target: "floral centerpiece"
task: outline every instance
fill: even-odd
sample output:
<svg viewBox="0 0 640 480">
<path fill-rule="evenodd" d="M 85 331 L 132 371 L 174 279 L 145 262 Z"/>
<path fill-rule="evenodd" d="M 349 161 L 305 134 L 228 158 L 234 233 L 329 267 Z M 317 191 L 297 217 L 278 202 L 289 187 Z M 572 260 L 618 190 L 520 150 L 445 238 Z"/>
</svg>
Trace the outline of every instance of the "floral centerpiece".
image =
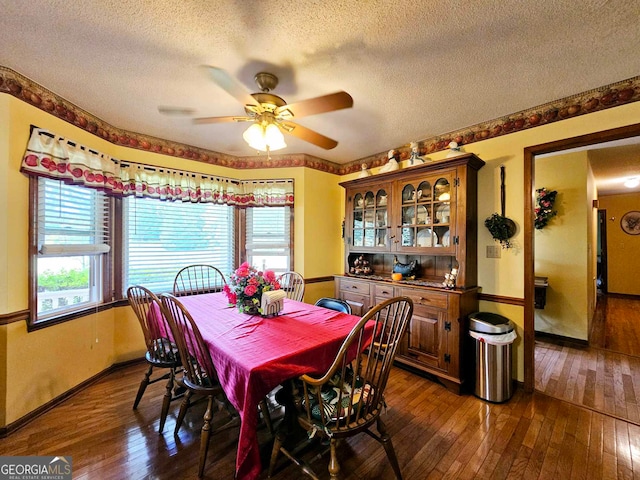
<svg viewBox="0 0 640 480">
<path fill-rule="evenodd" d="M 256 314 L 261 313 L 261 298 L 263 292 L 273 290 L 279 290 L 280 286 L 273 271 L 269 270 L 262 272 L 244 262 L 231 274 L 229 284 L 225 285 L 223 290 L 227 297 L 230 304 L 235 304 L 241 313 Z"/>
<path fill-rule="evenodd" d="M 535 209 L 535 214 L 534 227 L 537 229 L 541 229 L 546 226 L 550 219 L 557 214 L 557 211 L 553 210 L 553 205 L 556 199 L 557 191 L 550 191 L 545 188 L 540 188 L 536 190 L 537 200 L 537 206 Z"/>
</svg>

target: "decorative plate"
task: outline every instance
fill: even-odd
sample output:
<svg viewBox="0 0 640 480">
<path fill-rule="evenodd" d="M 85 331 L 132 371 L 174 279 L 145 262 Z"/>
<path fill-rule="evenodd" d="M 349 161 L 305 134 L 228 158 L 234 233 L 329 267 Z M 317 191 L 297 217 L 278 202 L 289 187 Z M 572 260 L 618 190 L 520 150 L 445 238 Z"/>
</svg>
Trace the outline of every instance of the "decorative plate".
<svg viewBox="0 0 640 480">
<path fill-rule="evenodd" d="M 442 238 L 442 243 L 444 247 L 449 247 L 450 245 L 450 232 L 448 229 L 444 234 Z"/>
<path fill-rule="evenodd" d="M 416 239 L 416 245 L 419 247 L 431 247 L 433 244 L 431 231 L 427 229 L 422 229 L 418 231 Z M 436 242 L 437 244 L 437 239 Z"/>
<path fill-rule="evenodd" d="M 640 211 L 629 211 L 623 215 L 620 222 L 622 230 L 626 233 L 630 235 L 640 235 Z"/>
</svg>

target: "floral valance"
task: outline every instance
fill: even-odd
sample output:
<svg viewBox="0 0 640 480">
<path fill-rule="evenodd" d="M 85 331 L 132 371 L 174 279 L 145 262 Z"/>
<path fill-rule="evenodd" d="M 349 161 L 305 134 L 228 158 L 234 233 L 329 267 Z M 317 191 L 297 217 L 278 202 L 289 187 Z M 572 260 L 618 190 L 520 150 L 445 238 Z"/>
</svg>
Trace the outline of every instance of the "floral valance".
<svg viewBox="0 0 640 480">
<path fill-rule="evenodd" d="M 197 173 L 150 166 L 116 159 L 39 128 L 33 128 L 22 162 L 21 171 L 30 175 L 47 177 L 102 190 L 111 195 L 147 197 L 173 201 L 209 202 L 241 206 L 292 206 L 294 202 L 293 187 L 293 180 L 248 180 L 242 181 L 228 178 L 214 177 Z"/>
</svg>

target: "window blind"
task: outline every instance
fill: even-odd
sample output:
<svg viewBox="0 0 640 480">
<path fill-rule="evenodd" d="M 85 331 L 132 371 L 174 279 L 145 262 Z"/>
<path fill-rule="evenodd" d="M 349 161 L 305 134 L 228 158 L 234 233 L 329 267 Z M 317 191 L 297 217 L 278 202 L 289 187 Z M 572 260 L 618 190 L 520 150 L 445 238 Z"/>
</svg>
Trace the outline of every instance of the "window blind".
<svg viewBox="0 0 640 480">
<path fill-rule="evenodd" d="M 125 291 L 130 285 L 142 285 L 156 292 L 171 292 L 176 274 L 183 267 L 193 264 L 207 264 L 215 266 L 227 277 L 233 271 L 235 227 L 234 222 L 234 210 L 232 206 L 208 203 L 170 202 L 149 198 L 128 197 L 124 199 L 123 218 L 123 283 Z"/>
<path fill-rule="evenodd" d="M 267 207 L 263 208 L 248 208 L 246 214 L 246 245 L 247 259 L 250 264 L 260 269 L 270 269 L 280 273 L 290 270 L 290 241 L 291 237 L 290 226 L 290 207 Z"/>
<path fill-rule="evenodd" d="M 38 250 L 41 256 L 66 256 L 91 255 L 109 252 L 109 199 L 102 191 L 79 187 L 75 185 L 68 185 L 61 181 L 42 178 L 38 183 Z"/>
</svg>

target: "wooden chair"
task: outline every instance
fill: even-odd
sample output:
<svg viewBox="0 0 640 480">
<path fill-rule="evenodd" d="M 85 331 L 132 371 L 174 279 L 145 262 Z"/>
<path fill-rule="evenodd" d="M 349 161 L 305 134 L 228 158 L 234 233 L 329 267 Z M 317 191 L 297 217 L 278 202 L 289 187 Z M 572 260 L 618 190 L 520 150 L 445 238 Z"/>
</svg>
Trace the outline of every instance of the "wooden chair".
<svg viewBox="0 0 640 480">
<path fill-rule="evenodd" d="M 292 271 L 285 273 L 278 277 L 278 281 L 281 287 L 287 294 L 287 298 L 298 301 L 303 301 L 305 286 L 303 277 L 299 273 Z"/>
<path fill-rule="evenodd" d="M 177 435 L 187 411 L 192 404 L 192 395 L 201 396 L 207 399 L 207 406 L 204 416 L 204 422 L 201 432 L 201 437 L 198 476 L 202 477 L 207 456 L 214 412 L 214 405 L 226 407 L 230 420 L 223 425 L 215 429 L 216 433 L 239 425 L 239 416 L 226 397 L 222 388 L 208 348 L 202 337 L 197 325 L 190 314 L 179 300 L 174 296 L 166 293 L 161 295 L 161 302 L 183 361 L 183 375 L 182 382 L 187 391 L 181 404 L 175 428 L 174 434 Z"/>
<path fill-rule="evenodd" d="M 340 468 L 337 457 L 336 444 L 342 439 L 364 432 L 382 444 L 398 480 L 402 478 L 396 455 L 389 435 L 380 415 L 385 404 L 383 395 L 396 352 L 405 332 L 413 310 L 413 302 L 407 297 L 396 297 L 379 304 L 362 317 L 344 341 L 334 361 L 325 374 L 318 377 L 303 375 L 299 380 L 301 385 L 286 408 L 294 410 L 298 422 L 308 433 L 309 438 L 328 438 L 330 451 L 329 473 L 332 480 L 337 479 Z M 285 448 L 284 443 L 290 432 L 283 429 L 276 435 L 267 478 L 272 476 L 278 456 L 281 451 L 307 474 L 314 479 L 318 478 L 308 465 Z M 378 435 L 369 429 L 376 422 Z"/>
<path fill-rule="evenodd" d="M 182 367 L 177 345 L 173 341 L 170 327 L 165 317 L 161 312 L 161 302 L 155 294 L 143 286 L 130 286 L 127 291 L 128 300 L 138 319 L 143 331 L 147 351 L 145 355 L 149 368 L 140 384 L 133 407 L 135 411 L 148 385 L 163 380 L 167 380 L 165 393 L 160 416 L 159 433 L 162 433 L 171 401 L 180 397 L 179 389 L 175 382 L 175 374 Z M 156 378 L 151 378 L 154 368 L 166 369 L 169 371 Z"/>
<path fill-rule="evenodd" d="M 340 299 L 334 298 L 324 297 L 316 301 L 315 305 L 325 308 L 337 311 L 344 313 L 350 314 L 352 313 L 351 306 L 345 301 Z"/>
<path fill-rule="evenodd" d="M 208 265 L 196 264 L 185 267 L 179 271 L 174 280 L 173 293 L 176 296 L 181 296 L 207 293 L 220 292 L 226 284 L 226 280 L 223 274 L 215 267 Z"/>
</svg>

